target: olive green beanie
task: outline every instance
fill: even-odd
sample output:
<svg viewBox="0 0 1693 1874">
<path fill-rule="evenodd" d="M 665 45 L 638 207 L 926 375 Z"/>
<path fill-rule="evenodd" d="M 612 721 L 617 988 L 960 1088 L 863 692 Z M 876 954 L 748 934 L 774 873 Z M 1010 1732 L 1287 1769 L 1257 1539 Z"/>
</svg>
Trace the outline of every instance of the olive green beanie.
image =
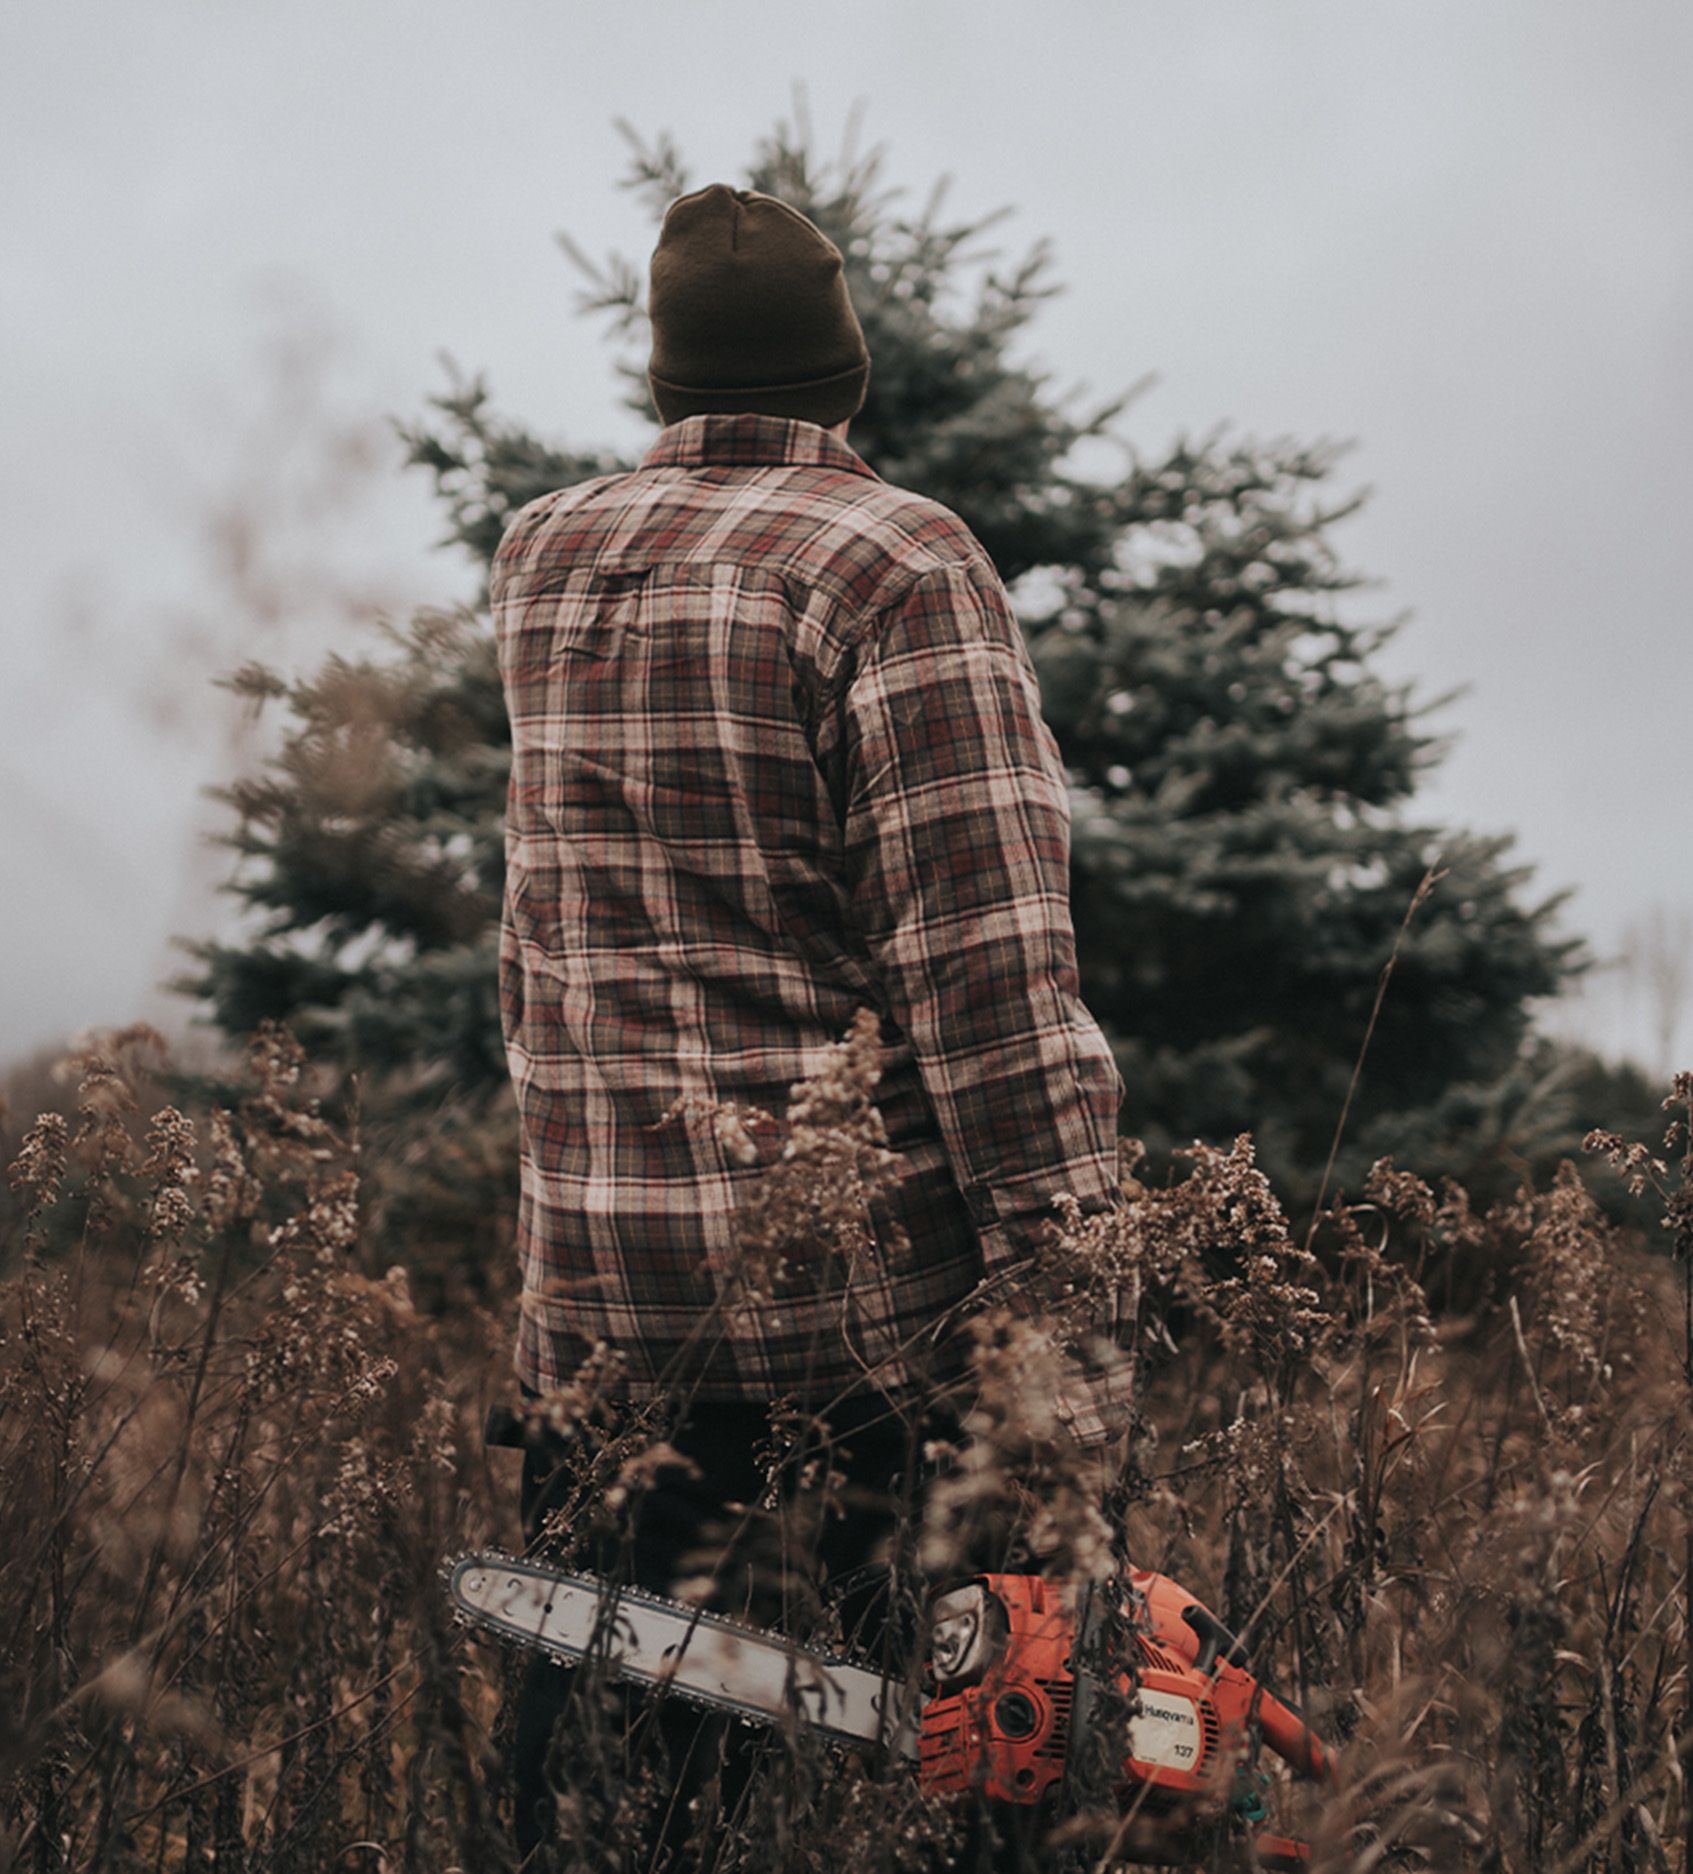
<svg viewBox="0 0 1693 1874">
<path fill-rule="evenodd" d="M 661 421 L 667 425 L 699 412 L 756 411 L 831 426 L 857 413 L 865 401 L 870 359 L 846 286 L 840 250 L 805 215 L 771 195 L 716 184 L 676 198 L 666 210 L 652 258 L 648 307 L 653 331 L 648 381 Z"/>
</svg>

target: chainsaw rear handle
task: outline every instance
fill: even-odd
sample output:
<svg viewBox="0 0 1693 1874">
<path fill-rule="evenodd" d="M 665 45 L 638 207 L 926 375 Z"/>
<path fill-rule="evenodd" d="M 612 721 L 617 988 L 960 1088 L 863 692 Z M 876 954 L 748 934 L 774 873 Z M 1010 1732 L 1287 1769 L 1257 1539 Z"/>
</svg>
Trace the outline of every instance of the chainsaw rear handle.
<svg viewBox="0 0 1693 1874">
<path fill-rule="evenodd" d="M 1256 1717 L 1266 1743 L 1297 1775 L 1321 1781 L 1335 1781 L 1338 1772 L 1335 1757 L 1301 1717 L 1260 1683 Z"/>
<path fill-rule="evenodd" d="M 1296 1774 L 1314 1779 L 1333 1780 L 1336 1768 L 1332 1756 L 1302 1717 L 1275 1695 L 1260 1676 L 1256 1716 L 1266 1743 Z M 1183 1608 L 1181 1616 L 1200 1644 L 1193 1663 L 1200 1672 L 1215 1675 L 1221 1663 L 1251 1673 L 1251 1656 L 1248 1647 L 1206 1607 L 1194 1601 Z"/>
</svg>

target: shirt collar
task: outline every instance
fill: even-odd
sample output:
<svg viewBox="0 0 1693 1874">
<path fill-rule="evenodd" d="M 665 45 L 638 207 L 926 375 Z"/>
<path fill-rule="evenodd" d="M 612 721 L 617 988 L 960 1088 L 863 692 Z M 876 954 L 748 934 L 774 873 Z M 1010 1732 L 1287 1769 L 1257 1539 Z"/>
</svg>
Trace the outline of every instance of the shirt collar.
<svg viewBox="0 0 1693 1874">
<path fill-rule="evenodd" d="M 849 446 L 816 423 L 757 412 L 698 413 L 664 427 L 639 462 L 642 469 L 669 466 L 735 465 L 739 466 L 786 465 L 828 467 L 880 479 L 876 472 Z"/>
</svg>

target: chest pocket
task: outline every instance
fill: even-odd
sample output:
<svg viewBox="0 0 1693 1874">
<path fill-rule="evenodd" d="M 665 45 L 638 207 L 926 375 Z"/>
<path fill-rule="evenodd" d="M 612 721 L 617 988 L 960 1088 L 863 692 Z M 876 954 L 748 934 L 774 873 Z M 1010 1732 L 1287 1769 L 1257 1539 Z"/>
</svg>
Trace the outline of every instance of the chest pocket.
<svg viewBox="0 0 1693 1874">
<path fill-rule="evenodd" d="M 650 624 L 650 605 L 654 568 L 650 566 L 601 566 L 590 571 L 571 571 L 536 594 L 554 607 L 548 646 L 553 659 L 568 657 L 608 658 L 617 655 L 626 637 L 646 635 Z"/>
</svg>

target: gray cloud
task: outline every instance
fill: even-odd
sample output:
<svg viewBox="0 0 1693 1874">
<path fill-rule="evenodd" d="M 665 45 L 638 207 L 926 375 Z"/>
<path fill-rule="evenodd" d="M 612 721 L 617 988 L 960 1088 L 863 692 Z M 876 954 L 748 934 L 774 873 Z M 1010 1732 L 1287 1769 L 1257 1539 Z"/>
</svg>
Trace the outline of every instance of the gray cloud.
<svg viewBox="0 0 1693 1874">
<path fill-rule="evenodd" d="M 1444 720 L 1462 739 L 1427 801 L 1429 813 L 1519 835 L 1544 884 L 1579 888 L 1569 918 L 1607 947 L 1652 903 L 1693 904 L 1693 867 L 1681 794 L 1693 660 L 1681 557 L 1693 397 L 1693 136 L 1684 96 L 1693 18 L 1670 4 L 1229 5 L 1176 9 L 1113 0 L 1047 7 L 874 0 L 827 49 L 807 15 L 777 4 L 606 9 L 299 0 L 229 9 L 165 0 L 144 9 L 42 0 L 13 12 L 0 109 L 0 156 L 13 183 L 1 210 L 0 367 L 11 445 L 0 460 L 9 589 L 0 703 L 6 877 L 35 882 L 7 906 L 0 1048 L 9 1053 L 89 1018 L 119 1019 L 169 965 L 166 938 L 190 906 L 200 785 L 228 750 L 221 732 L 169 736 L 127 699 L 173 655 L 172 620 L 208 600 L 207 562 L 194 527 L 264 428 L 254 370 L 272 323 L 265 283 L 292 278 L 355 339 L 338 381 L 342 403 L 407 415 L 439 384 L 438 351 L 487 370 L 507 408 L 577 441 L 637 441 L 551 232 L 644 258 L 651 227 L 616 184 L 625 157 L 612 115 L 674 132 L 700 178 L 733 177 L 802 77 L 822 142 L 833 145 L 855 98 L 915 202 L 944 169 L 960 212 L 1015 203 L 1007 246 L 1050 233 L 1068 293 L 1045 310 L 1037 342 L 1062 382 L 1084 377 L 1100 395 L 1157 370 L 1129 425 L 1147 446 L 1226 417 L 1251 430 L 1357 437 L 1345 474 L 1377 491 L 1341 539 L 1358 565 L 1383 579 L 1381 611 L 1414 610 L 1392 666 L 1434 688 L 1472 686 Z M 332 554 L 345 579 L 424 597 L 456 589 L 421 488 L 363 489 Z M 1578 1017 L 1604 1036 L 1644 1046 L 1644 1016 L 1619 997 Z M 65 634 L 75 604 L 98 614 L 98 658 Z M 210 655 L 171 666 L 174 683 L 198 694 L 217 667 Z M 287 641 L 303 657 L 337 627 L 323 622 Z"/>
</svg>

